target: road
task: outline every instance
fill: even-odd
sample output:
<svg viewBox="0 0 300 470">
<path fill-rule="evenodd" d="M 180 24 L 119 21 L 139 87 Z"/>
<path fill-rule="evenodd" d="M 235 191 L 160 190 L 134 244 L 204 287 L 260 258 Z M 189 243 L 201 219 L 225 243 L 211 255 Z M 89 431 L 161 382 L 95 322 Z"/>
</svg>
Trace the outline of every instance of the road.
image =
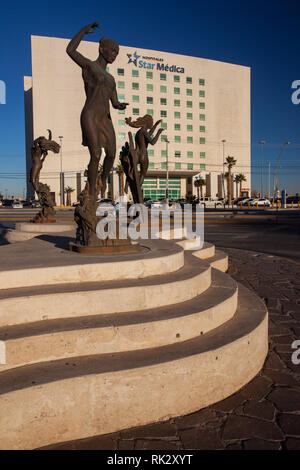
<svg viewBox="0 0 300 470">
<path fill-rule="evenodd" d="M 228 214 L 224 215 L 220 214 L 213 214 L 205 213 L 205 240 L 213 243 L 220 247 L 230 247 L 262 252 L 280 256 L 300 263 L 300 217 L 298 214 L 290 217 L 270 215 L 256 217 L 255 215 L 244 215 L 244 216 Z M 20 209 L 0 208 L 0 229 L 12 228 L 15 222 L 30 221 L 38 210 L 26 208 Z M 73 209 L 58 209 L 56 216 L 57 220 L 62 221 L 73 221 Z"/>
</svg>

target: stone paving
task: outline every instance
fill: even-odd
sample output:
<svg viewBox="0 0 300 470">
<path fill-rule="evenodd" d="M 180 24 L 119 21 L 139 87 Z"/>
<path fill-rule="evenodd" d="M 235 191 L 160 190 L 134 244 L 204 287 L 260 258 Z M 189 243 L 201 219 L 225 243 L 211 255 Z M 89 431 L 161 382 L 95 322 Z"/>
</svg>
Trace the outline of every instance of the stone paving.
<svg viewBox="0 0 300 470">
<path fill-rule="evenodd" d="M 291 347 L 292 342 L 300 338 L 300 265 L 276 256 L 229 248 L 224 250 L 229 254 L 230 260 L 229 274 L 235 279 L 254 291 L 266 302 L 269 313 L 269 353 L 262 370 L 251 382 L 229 398 L 192 414 L 159 423 L 123 431 L 117 433 L 46 447 L 50 449 L 61 449 L 152 450 L 183 450 L 187 449 L 212 450 L 222 449 L 235 450 L 300 450 L 300 365 L 294 365 L 291 358 L 294 351 Z"/>
</svg>

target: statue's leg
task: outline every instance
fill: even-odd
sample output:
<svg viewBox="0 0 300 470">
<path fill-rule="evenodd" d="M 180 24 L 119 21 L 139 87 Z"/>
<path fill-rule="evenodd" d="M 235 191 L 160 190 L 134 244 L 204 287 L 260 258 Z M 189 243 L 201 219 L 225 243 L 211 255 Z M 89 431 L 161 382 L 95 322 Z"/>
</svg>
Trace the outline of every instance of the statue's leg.
<svg viewBox="0 0 300 470">
<path fill-rule="evenodd" d="M 142 186 L 143 182 L 148 170 L 149 162 L 148 158 L 143 158 L 141 159 L 140 160 L 140 172 L 139 176 L 140 180 L 140 186 Z"/>
<path fill-rule="evenodd" d="M 99 165 L 101 154 L 101 149 L 97 149 L 89 148 L 90 154 L 90 161 L 88 167 L 88 174 L 89 192 L 91 196 L 95 199 L 97 199 L 98 195 L 97 193 L 96 195 L 96 183 L 98 172 Z"/>
<path fill-rule="evenodd" d="M 102 196 L 103 198 L 105 195 L 106 189 L 107 183 L 106 185 L 106 181 L 110 173 L 114 163 L 116 151 L 116 146 L 115 142 L 110 145 L 106 147 L 105 146 L 105 151 L 106 155 L 103 163 L 102 178 L 102 186 L 101 190 Z"/>
</svg>

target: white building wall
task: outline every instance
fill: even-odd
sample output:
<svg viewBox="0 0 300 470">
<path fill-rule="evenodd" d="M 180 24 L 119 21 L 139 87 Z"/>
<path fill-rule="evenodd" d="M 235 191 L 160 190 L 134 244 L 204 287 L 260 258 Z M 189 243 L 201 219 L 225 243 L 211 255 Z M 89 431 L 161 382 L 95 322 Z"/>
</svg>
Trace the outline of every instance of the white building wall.
<svg viewBox="0 0 300 470">
<path fill-rule="evenodd" d="M 154 110 L 154 121 L 161 119 L 161 111 L 167 111 L 167 118 L 162 118 L 167 127 L 165 132 L 170 142 L 168 150 L 169 158 L 169 169 L 175 172 L 175 163 L 181 163 L 181 170 L 190 175 L 212 173 L 212 197 L 217 195 L 217 175 L 223 172 L 223 147 L 222 140 L 225 139 L 225 155 L 235 156 L 238 163 L 234 170 L 245 174 L 247 178 L 244 188 L 251 188 L 250 147 L 250 68 L 211 60 L 124 46 L 120 46 L 120 52 L 114 64 L 109 65 L 109 71 L 115 78 L 118 94 L 125 95 L 125 101 L 130 103 L 124 115 L 111 108 L 111 113 L 116 133 L 118 150 L 126 140 L 117 138 L 120 132 L 126 133 L 133 128 L 119 125 L 119 120 L 132 116 L 134 120 L 133 108 L 138 108 L 140 117 L 145 114 L 149 108 Z M 88 149 L 81 145 L 80 115 L 85 99 L 81 70 L 66 54 L 67 39 L 32 36 L 32 91 L 33 113 L 33 136 L 47 135 L 47 128 L 51 129 L 55 140 L 59 142 L 58 136 L 63 136 L 63 171 L 65 175 L 65 186 L 76 188 L 76 173 L 86 169 L 89 161 Z M 48 183 L 57 195 L 55 200 L 59 201 L 59 186 L 60 156 L 49 153 L 41 174 L 41 181 Z M 166 149 L 165 142 L 160 141 L 153 147 L 148 147 L 155 152 L 149 159 L 155 172 L 166 173 L 161 167 L 166 158 L 161 156 L 161 151 Z M 153 64 L 153 79 L 146 78 L 147 69 L 136 67 L 129 59 L 128 55 L 136 52 L 144 62 Z M 83 41 L 78 48 L 81 53 L 93 60 L 98 57 L 98 43 Z M 157 63 L 184 69 L 184 73 L 157 70 Z M 180 111 L 181 115 L 180 120 L 174 117 L 174 111 Z M 139 83 L 139 90 L 132 90 L 132 83 Z M 167 98 L 167 105 L 161 105 L 160 98 Z M 147 91 L 147 84 L 153 84 L 153 92 Z M 147 104 L 147 96 L 153 97 L 153 104 Z M 174 105 L 174 99 L 180 99 L 180 108 Z M 175 135 L 181 136 L 181 143 L 175 143 Z M 180 159 L 174 156 L 177 149 L 182 153 Z M 181 131 L 175 131 L 174 125 L 180 123 Z M 118 69 L 124 69 L 124 76 L 118 76 Z M 132 77 L 132 71 L 139 71 L 139 77 Z M 180 83 L 174 82 L 174 75 L 180 76 Z M 139 103 L 133 103 L 133 96 L 139 96 Z M 161 80 L 160 73 L 166 73 L 166 81 Z M 192 120 L 186 118 L 189 111 L 194 115 Z M 185 180 L 182 186 L 182 196 L 185 197 Z M 161 86 L 167 86 L 167 92 L 160 92 Z M 174 87 L 180 88 L 180 94 L 174 94 Z M 199 114 L 205 114 L 205 121 L 200 121 Z M 186 131 L 189 124 L 193 124 L 193 131 Z M 200 132 L 199 125 L 205 125 L 205 132 Z M 200 144 L 199 137 L 205 137 L 205 144 Z M 205 79 L 205 85 L 199 85 L 199 79 Z M 118 82 L 124 82 L 124 88 L 118 88 Z M 200 90 L 205 91 L 205 97 L 199 97 Z M 186 142 L 189 136 L 193 137 L 193 143 Z M 187 76 L 192 79 L 192 84 L 186 83 Z M 205 110 L 199 107 L 200 102 L 205 103 Z M 193 152 L 193 157 L 188 159 L 187 152 Z M 187 96 L 187 89 L 192 90 L 192 96 Z M 187 101 L 192 101 L 192 108 L 187 107 Z M 205 158 L 200 158 L 200 152 L 205 152 Z M 193 169 L 188 171 L 188 164 L 193 164 Z M 30 83 L 30 76 L 26 82 L 27 90 Z M 115 166 L 119 162 L 117 152 Z M 71 198 L 77 198 L 74 192 Z M 143 56 L 151 59 L 144 60 Z"/>
</svg>

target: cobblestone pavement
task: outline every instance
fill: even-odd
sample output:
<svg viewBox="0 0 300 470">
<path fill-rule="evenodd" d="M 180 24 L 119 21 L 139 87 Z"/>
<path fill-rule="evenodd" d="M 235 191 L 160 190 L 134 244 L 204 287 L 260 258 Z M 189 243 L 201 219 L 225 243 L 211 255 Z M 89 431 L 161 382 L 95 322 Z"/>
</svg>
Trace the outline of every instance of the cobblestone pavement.
<svg viewBox="0 0 300 470">
<path fill-rule="evenodd" d="M 163 422 L 106 435 L 48 447 L 54 449 L 77 449 L 140 450 L 145 449 L 154 450 L 215 449 L 246 450 L 300 450 L 300 366 L 292 363 L 291 356 L 294 351 L 291 347 L 293 341 L 300 338 L 300 265 L 276 256 L 229 248 L 224 250 L 229 254 L 230 262 L 229 274 L 235 279 L 256 292 L 266 302 L 269 313 L 269 353 L 262 370 L 251 382 L 229 398 L 192 414 Z"/>
</svg>

